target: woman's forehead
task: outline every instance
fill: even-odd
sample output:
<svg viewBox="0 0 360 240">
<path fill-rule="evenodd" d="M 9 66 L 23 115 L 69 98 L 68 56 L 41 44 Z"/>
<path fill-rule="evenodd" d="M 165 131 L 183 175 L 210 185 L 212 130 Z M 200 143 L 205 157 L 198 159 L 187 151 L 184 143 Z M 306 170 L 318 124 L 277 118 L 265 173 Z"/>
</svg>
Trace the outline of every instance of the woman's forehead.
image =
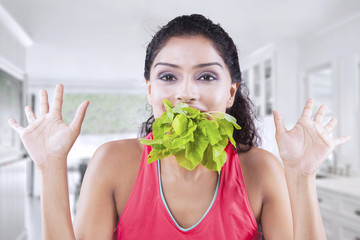
<svg viewBox="0 0 360 240">
<path fill-rule="evenodd" d="M 223 60 L 215 48 L 212 41 L 206 37 L 200 36 L 186 36 L 182 37 L 171 37 L 162 48 L 159 52 L 154 60 L 153 66 L 155 66 L 157 62 L 165 62 L 180 65 L 196 65 L 200 63 L 214 62 L 218 62 L 224 66 Z"/>
</svg>

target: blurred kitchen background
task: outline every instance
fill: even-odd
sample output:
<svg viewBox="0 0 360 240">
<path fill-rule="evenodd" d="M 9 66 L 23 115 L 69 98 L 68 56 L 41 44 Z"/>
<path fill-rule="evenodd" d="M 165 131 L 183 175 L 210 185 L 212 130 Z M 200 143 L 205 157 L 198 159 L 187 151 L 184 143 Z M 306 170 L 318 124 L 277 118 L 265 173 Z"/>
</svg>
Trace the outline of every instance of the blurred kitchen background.
<svg viewBox="0 0 360 240">
<path fill-rule="evenodd" d="M 232 37 L 238 47 L 243 77 L 247 84 L 250 95 L 257 106 L 258 124 L 263 136 L 263 147 L 279 157 L 274 137 L 275 132 L 271 112 L 274 108 L 282 114 L 288 127 L 292 127 L 300 115 L 306 99 L 313 96 L 316 100 L 315 111 L 323 102 L 329 106 L 328 121 L 332 115 L 340 120 L 333 137 L 349 134 L 353 137 L 350 142 L 336 149 L 322 165 L 317 177 L 318 196 L 325 227 L 329 239 L 360 239 L 360 129 L 358 121 L 360 115 L 360 0 L 306 0 L 302 1 L 270 0 L 245 1 L 241 0 L 218 1 L 206 0 L 193 1 L 189 0 L 176 1 L 154 0 L 126 1 L 74 0 L 0 0 L 0 236 L 0 240 L 27 239 L 40 239 L 41 228 L 38 173 L 23 147 L 17 135 L 6 122 L 11 116 L 26 125 L 23 109 L 27 104 L 39 111 L 39 89 L 46 88 L 51 102 L 55 85 L 62 82 L 65 87 L 63 113 L 65 122 L 70 122 L 79 103 L 86 99 L 91 101 L 83 126 L 82 132 L 69 155 L 68 163 L 70 198 L 72 212 L 76 212 L 76 201 L 84 171 L 95 149 L 105 142 L 116 139 L 137 137 L 139 124 L 147 119 L 151 108 L 147 103 L 143 69 L 146 45 L 158 28 L 176 16 L 185 14 L 200 13 L 219 23 Z"/>
</svg>

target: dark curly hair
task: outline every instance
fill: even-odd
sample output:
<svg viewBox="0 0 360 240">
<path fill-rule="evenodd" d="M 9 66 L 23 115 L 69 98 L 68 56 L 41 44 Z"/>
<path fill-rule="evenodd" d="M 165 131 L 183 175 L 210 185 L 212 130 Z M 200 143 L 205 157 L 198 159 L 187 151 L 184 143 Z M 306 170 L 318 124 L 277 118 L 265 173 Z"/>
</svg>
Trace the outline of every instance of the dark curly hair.
<svg viewBox="0 0 360 240">
<path fill-rule="evenodd" d="M 232 79 L 232 83 L 238 83 L 239 86 L 236 92 L 233 106 L 227 109 L 226 112 L 236 118 L 237 122 L 242 128 L 241 130 L 235 130 L 233 136 L 236 143 L 237 152 L 246 152 L 253 146 L 258 146 L 260 142 L 260 138 L 255 125 L 254 121 L 256 117 L 254 109 L 254 105 L 250 99 L 247 88 L 242 80 L 238 57 L 237 49 L 232 39 L 219 24 L 215 24 L 210 20 L 199 14 L 194 14 L 190 15 L 185 15 L 177 17 L 172 20 L 166 25 L 161 28 L 153 37 L 147 47 L 145 60 L 144 75 L 145 79 L 150 80 L 150 70 L 154 60 L 158 53 L 171 37 L 180 36 L 196 36 L 200 35 L 206 37 L 212 41 L 215 48 L 224 61 L 228 68 Z M 152 124 L 155 119 L 152 113 L 149 119 L 141 125 L 139 134 L 140 138 L 145 136 L 152 131 Z"/>
</svg>

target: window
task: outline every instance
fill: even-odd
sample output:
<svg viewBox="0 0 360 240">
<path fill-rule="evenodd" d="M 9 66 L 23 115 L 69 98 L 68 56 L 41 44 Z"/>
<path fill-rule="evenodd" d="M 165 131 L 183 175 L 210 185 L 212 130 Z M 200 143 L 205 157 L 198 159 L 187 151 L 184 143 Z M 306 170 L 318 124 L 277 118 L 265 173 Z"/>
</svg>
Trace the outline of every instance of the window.
<svg viewBox="0 0 360 240">
<path fill-rule="evenodd" d="M 63 110 L 62 109 L 63 116 L 64 123 L 70 123 L 74 116 L 77 108 L 82 101 L 89 100 L 90 104 L 87 110 L 86 116 L 82 126 L 81 134 L 90 134 L 137 133 L 142 122 L 146 121 L 148 119 L 150 112 L 146 110 L 147 96 L 138 94 L 129 94 L 129 95 L 110 93 L 64 93 Z"/>
</svg>

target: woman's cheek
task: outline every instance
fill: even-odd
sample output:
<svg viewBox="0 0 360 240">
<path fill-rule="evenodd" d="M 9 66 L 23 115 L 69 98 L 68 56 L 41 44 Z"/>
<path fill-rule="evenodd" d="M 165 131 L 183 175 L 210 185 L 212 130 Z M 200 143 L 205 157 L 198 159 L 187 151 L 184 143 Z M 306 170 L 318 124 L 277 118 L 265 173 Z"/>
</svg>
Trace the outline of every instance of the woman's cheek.
<svg viewBox="0 0 360 240">
<path fill-rule="evenodd" d="M 227 95 L 225 92 L 219 91 L 208 91 L 207 94 L 201 95 L 203 96 L 202 99 L 204 103 L 208 103 L 207 109 L 210 111 L 226 111 Z"/>
<path fill-rule="evenodd" d="M 168 101 L 173 102 L 173 97 L 168 91 L 164 90 L 162 91 L 154 91 L 152 96 L 153 102 L 153 111 L 155 118 L 157 118 L 161 117 L 162 113 L 165 112 L 165 109 L 163 101 L 165 99 L 170 100 Z"/>
</svg>

